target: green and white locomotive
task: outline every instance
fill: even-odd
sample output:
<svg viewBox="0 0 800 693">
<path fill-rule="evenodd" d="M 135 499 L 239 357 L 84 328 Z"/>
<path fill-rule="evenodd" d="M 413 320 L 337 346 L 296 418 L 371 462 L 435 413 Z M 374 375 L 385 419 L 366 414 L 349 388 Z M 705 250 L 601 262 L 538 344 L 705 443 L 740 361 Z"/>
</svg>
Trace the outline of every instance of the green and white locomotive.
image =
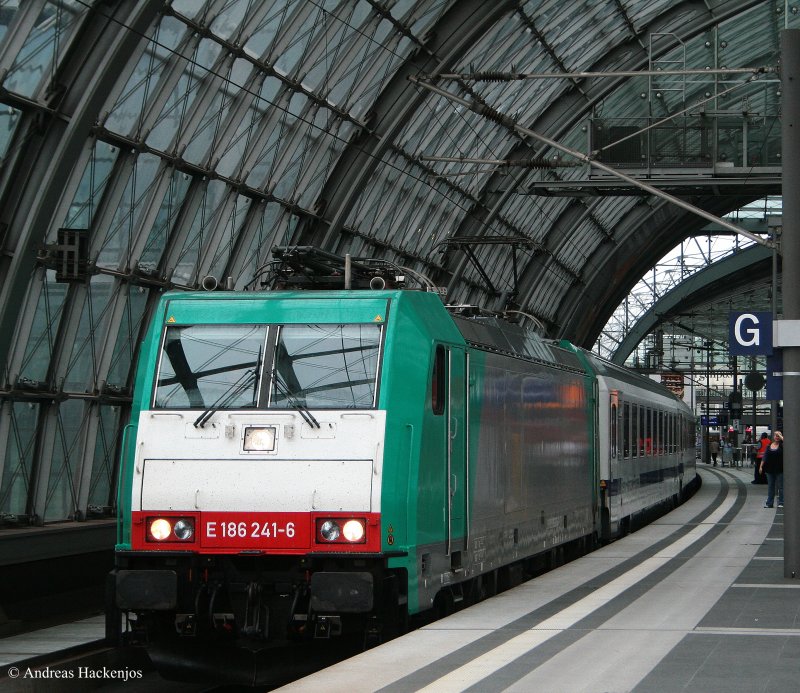
<svg viewBox="0 0 800 693">
<path fill-rule="evenodd" d="M 497 317 L 466 316 L 449 311 L 435 292 L 396 289 L 294 290 L 277 291 L 165 293 L 141 349 L 131 422 L 125 432 L 121 464 L 119 533 L 113 579 L 114 603 L 147 640 L 219 640 L 250 644 L 336 635 L 341 632 L 401 630 L 407 616 L 436 608 L 445 613 L 460 599 L 478 599 L 519 581 L 523 574 L 576 548 L 584 551 L 629 529 L 631 521 L 650 509 L 679 501 L 695 486 L 694 420 L 688 407 L 660 385 L 605 362 L 565 342 L 555 343 Z"/>
</svg>

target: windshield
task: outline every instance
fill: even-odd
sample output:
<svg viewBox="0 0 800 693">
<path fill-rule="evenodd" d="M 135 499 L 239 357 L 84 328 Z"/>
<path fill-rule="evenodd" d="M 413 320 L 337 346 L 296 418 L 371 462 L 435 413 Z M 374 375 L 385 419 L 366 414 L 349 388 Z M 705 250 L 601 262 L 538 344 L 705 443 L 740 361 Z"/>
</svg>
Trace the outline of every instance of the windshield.
<svg viewBox="0 0 800 693">
<path fill-rule="evenodd" d="M 161 352 L 153 406 L 158 409 L 203 409 L 209 417 L 216 410 L 264 407 L 287 409 L 344 409 L 371 408 L 375 406 L 382 326 L 369 324 L 314 325 L 210 325 L 168 326 Z"/>
<path fill-rule="evenodd" d="M 270 393 L 270 406 L 278 408 L 295 408 L 298 402 L 307 408 L 369 408 L 375 405 L 376 385 L 381 329 L 378 325 L 327 325 L 288 325 L 281 327 L 275 350 L 274 376 Z"/>
<path fill-rule="evenodd" d="M 191 326 L 169 326 L 167 330 L 161 356 L 154 404 L 154 408 L 207 408 L 222 400 L 226 408 L 251 408 L 257 405 L 258 379 L 255 375 L 259 372 L 267 333 L 267 325 L 195 325 Z M 238 387 L 241 382 L 250 382 L 249 387 Z"/>
</svg>

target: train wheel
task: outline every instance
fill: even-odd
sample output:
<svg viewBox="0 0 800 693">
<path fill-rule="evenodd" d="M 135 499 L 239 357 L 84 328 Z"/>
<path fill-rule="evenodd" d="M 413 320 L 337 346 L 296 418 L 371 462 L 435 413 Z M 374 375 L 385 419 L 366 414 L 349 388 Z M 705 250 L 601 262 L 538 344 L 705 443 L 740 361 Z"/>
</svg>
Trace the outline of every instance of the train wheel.
<svg viewBox="0 0 800 693">
<path fill-rule="evenodd" d="M 480 581 L 480 586 L 481 600 L 487 599 L 497 595 L 498 589 L 498 582 L 497 571 L 493 570 L 483 574 L 476 579 Z"/>
<path fill-rule="evenodd" d="M 476 604 L 486 599 L 487 598 L 486 575 L 480 575 L 470 580 L 466 593 L 466 599 L 469 604 Z"/>
<path fill-rule="evenodd" d="M 604 507 L 601 511 L 601 525 L 600 530 L 601 534 L 600 538 L 602 543 L 605 544 L 609 543 L 612 539 L 611 524 L 609 509 Z"/>
<path fill-rule="evenodd" d="M 434 600 L 434 610 L 438 620 L 452 614 L 455 612 L 455 600 L 452 592 L 448 589 L 444 589 L 438 592 Z"/>
<path fill-rule="evenodd" d="M 383 620 L 384 624 L 383 630 L 384 634 L 383 642 L 389 640 L 408 632 L 409 624 L 409 617 L 407 604 L 400 601 L 400 592 L 396 576 L 387 582 L 387 589 L 384 596 L 383 611 L 385 615 Z"/>
<path fill-rule="evenodd" d="M 108 644 L 112 646 L 117 646 L 121 644 L 123 639 L 122 628 L 122 613 L 116 605 L 116 570 L 108 573 L 106 577 L 105 604 L 105 638 Z"/>
</svg>

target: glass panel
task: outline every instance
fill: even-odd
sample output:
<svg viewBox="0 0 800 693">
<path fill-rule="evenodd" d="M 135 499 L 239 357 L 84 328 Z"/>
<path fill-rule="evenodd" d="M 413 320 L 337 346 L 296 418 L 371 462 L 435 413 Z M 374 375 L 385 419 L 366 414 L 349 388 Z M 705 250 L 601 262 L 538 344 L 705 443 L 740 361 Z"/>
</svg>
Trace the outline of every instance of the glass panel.
<svg viewBox="0 0 800 693">
<path fill-rule="evenodd" d="M 126 387 L 129 376 L 142 321 L 147 303 L 147 294 L 142 287 L 128 285 L 122 289 L 127 292 L 127 300 L 121 323 L 118 327 L 115 347 L 109 371 L 106 377 L 107 383 L 120 387 Z"/>
<path fill-rule="evenodd" d="M 257 377 L 265 344 L 267 327 L 262 325 L 196 325 L 168 327 L 160 361 L 154 408 L 202 408 L 214 406 L 221 408 L 251 408 L 256 406 L 258 385 Z"/>
<path fill-rule="evenodd" d="M 167 243 L 180 211 L 190 183 L 190 176 L 184 172 L 172 171 L 169 186 L 164 196 L 156 219 L 151 228 L 142 230 L 149 235 L 136 264 L 139 269 L 145 272 L 155 272 L 160 266 Z"/>
<path fill-rule="evenodd" d="M 38 403 L 7 403 L 0 408 L 0 416 L 10 417 L 10 428 L 3 469 L 3 474 L 0 480 L 0 513 L 26 514 L 27 504 L 36 439 L 36 427 L 39 410 Z"/>
<path fill-rule="evenodd" d="M 244 264 L 236 278 L 235 288 L 239 290 L 252 282 L 255 288 L 260 288 L 260 282 L 264 280 L 268 264 L 272 259 L 271 248 L 276 245 L 288 245 L 291 234 L 280 232 L 290 226 L 281 219 L 290 216 L 283 207 L 276 203 L 269 203 L 263 206 L 263 211 L 259 216 L 257 226 L 253 231 L 252 236 L 245 245 L 247 251 L 243 254 Z"/>
<path fill-rule="evenodd" d="M 263 127 L 267 118 L 271 105 L 281 88 L 281 81 L 271 76 L 267 76 L 257 89 L 248 107 L 247 112 L 238 124 L 236 132 L 228 143 L 226 150 L 222 153 L 216 170 L 223 175 L 238 178 L 242 177 L 242 169 L 247 170 L 253 161 L 257 161 L 260 157 L 256 147 L 263 147 L 262 136 L 268 136 L 269 130 Z M 260 175 L 256 174 L 254 180 Z"/>
<path fill-rule="evenodd" d="M 58 328 L 67 291 L 67 284 L 55 282 L 55 270 L 48 270 L 39 297 L 31 331 L 27 343 L 25 356 L 20 371 L 21 377 L 33 381 L 46 381 Z"/>
<path fill-rule="evenodd" d="M 117 157 L 118 148 L 103 142 L 97 142 L 91 155 L 72 203 L 64 227 L 89 229 L 93 218 Z"/>
<path fill-rule="evenodd" d="M 106 231 L 97 261 L 97 266 L 115 269 L 121 266 L 131 266 L 130 252 L 133 239 L 138 230 L 137 226 L 143 212 L 147 207 L 147 200 L 152 196 L 154 187 L 158 185 L 160 161 L 156 156 L 148 154 L 140 154 L 133 164 L 133 170 L 128 179 L 126 189 L 120 199 L 110 226 Z"/>
<path fill-rule="evenodd" d="M 273 10 L 266 15 L 259 25 L 253 29 L 251 35 L 246 39 L 245 49 L 255 55 L 260 57 L 271 51 L 278 36 L 283 34 L 282 30 L 285 23 L 295 9 L 291 6 L 298 4 L 295 0 L 284 0 L 283 4 L 275 1 Z"/>
<path fill-rule="evenodd" d="M 81 15 L 88 10 L 88 4 L 59 0 L 47 4 L 37 19 L 35 26 L 26 39 L 24 45 L 15 59 L 13 66 L 4 80 L 3 86 L 10 91 L 29 97 L 33 97 L 44 80 L 49 78 L 68 44 L 68 39 L 75 28 Z"/>
<path fill-rule="evenodd" d="M 209 270 L 210 274 L 219 277 L 224 276 L 228 260 L 241 231 L 241 227 L 245 220 L 252 200 L 242 195 L 237 195 L 235 205 L 219 222 L 226 228 L 220 237 Z"/>
<path fill-rule="evenodd" d="M 125 135 L 129 135 L 139 129 L 144 112 L 146 102 L 156 91 L 156 85 L 162 76 L 169 73 L 168 67 L 181 38 L 186 30 L 185 26 L 175 18 L 165 17 L 159 25 L 153 37 L 153 41 L 148 43 L 145 51 L 140 58 L 126 85 L 111 108 L 108 116 L 103 123 L 110 131 Z M 174 91 L 180 94 L 182 89 L 178 86 Z"/>
<path fill-rule="evenodd" d="M 276 349 L 274 368 L 275 378 L 271 390 L 270 407 L 292 408 L 300 404 L 312 408 L 369 408 L 375 405 L 376 383 L 381 327 L 376 325 L 287 325 L 281 329 Z"/>
<path fill-rule="evenodd" d="M 639 407 L 635 403 L 632 407 L 632 444 L 631 449 L 632 457 L 638 457 L 640 446 L 640 442 L 638 438 L 639 422 Z"/>
<path fill-rule="evenodd" d="M 172 10 L 183 15 L 189 19 L 193 19 L 202 12 L 207 12 L 208 10 L 205 2 L 198 2 L 198 0 L 172 0 L 171 5 Z"/>
<path fill-rule="evenodd" d="M 82 308 L 79 326 L 72 343 L 72 351 L 65 376 L 63 388 L 68 391 L 79 392 L 91 391 L 94 385 L 93 380 L 97 373 L 98 358 L 103 348 L 102 340 L 108 337 L 108 322 L 110 310 L 114 305 L 113 297 L 115 292 L 120 290 L 120 285 L 112 276 L 99 274 L 92 277 L 85 295 L 85 302 Z"/>
<path fill-rule="evenodd" d="M 0 2 L 0 42 L 3 40 L 19 9 L 19 2 L 7 2 L 4 0 Z"/>
<path fill-rule="evenodd" d="M 219 220 L 219 214 L 220 208 L 224 203 L 229 190 L 223 182 L 213 180 L 208 182 L 204 191 L 201 204 L 194 209 L 194 218 L 192 222 L 192 226 L 179 256 L 177 265 L 172 278 L 176 283 L 192 284 L 195 280 L 196 266 L 201 251 L 213 236 L 216 224 Z"/>
<path fill-rule="evenodd" d="M 66 400 L 59 405 L 57 420 L 57 428 L 49 479 L 40 481 L 47 483 L 47 494 L 44 512 L 44 521 L 50 521 L 72 519 L 77 508 L 77 489 L 81 471 L 83 429 L 87 423 L 86 410 L 89 405 L 77 400 Z"/>
<path fill-rule="evenodd" d="M 120 408 L 116 406 L 99 406 L 99 413 L 100 418 L 95 443 L 93 463 L 88 500 L 89 507 L 85 510 L 87 516 L 108 514 L 102 509 L 113 506 L 113 476 L 115 465 L 117 438 L 119 434 L 119 426 Z"/>
<path fill-rule="evenodd" d="M 0 103 L 0 164 L 1 166 L 5 157 L 15 129 L 20 120 L 21 112 L 12 107 Z"/>
<path fill-rule="evenodd" d="M 191 132 L 187 130 L 188 123 L 196 117 L 196 109 L 203 95 L 210 89 L 217 91 L 214 81 L 214 66 L 221 52 L 221 46 L 209 40 L 201 40 L 195 45 L 191 59 L 185 70 L 181 75 L 177 85 L 171 90 L 166 103 L 162 109 L 152 130 L 148 135 L 147 141 L 150 146 L 166 150 L 175 136 L 181 136 L 191 144 L 194 138 Z M 219 94 L 214 95 L 215 100 L 220 99 Z"/>
<path fill-rule="evenodd" d="M 224 10 L 220 12 L 214 17 L 210 28 L 212 33 L 227 40 L 233 39 L 242 22 L 253 8 L 252 0 L 228 0 Z M 187 7 L 186 15 L 191 17 L 191 10 Z"/>
</svg>

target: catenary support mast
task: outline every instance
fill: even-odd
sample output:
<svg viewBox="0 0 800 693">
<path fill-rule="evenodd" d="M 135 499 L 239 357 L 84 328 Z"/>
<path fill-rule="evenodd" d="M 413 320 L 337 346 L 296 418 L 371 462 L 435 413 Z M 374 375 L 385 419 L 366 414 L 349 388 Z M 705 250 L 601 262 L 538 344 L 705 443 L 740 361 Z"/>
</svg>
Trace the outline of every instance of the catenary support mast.
<svg viewBox="0 0 800 693">
<path fill-rule="evenodd" d="M 782 135 L 782 152 L 783 230 L 782 237 L 783 271 L 782 276 L 783 316 L 785 320 L 800 320 L 800 196 L 798 192 L 800 188 L 800 30 L 789 29 L 781 31 Z M 784 520 L 784 577 L 795 578 L 800 576 L 800 361 L 800 346 L 786 346 L 783 351 L 783 382 L 785 442 L 784 467 L 785 497 Z"/>
</svg>

